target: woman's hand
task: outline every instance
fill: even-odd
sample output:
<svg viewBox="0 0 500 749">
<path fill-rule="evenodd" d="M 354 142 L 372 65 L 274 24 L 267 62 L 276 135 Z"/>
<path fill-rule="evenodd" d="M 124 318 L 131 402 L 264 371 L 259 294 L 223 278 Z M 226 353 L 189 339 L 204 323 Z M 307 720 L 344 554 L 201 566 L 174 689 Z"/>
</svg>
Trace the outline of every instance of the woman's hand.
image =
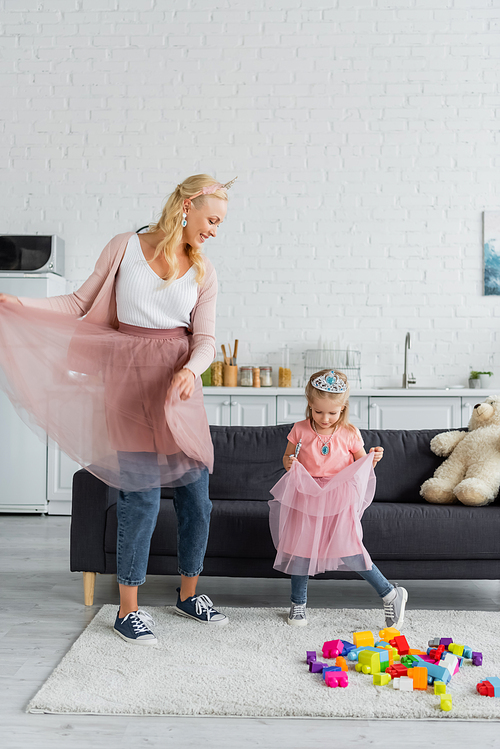
<svg viewBox="0 0 500 749">
<path fill-rule="evenodd" d="M 283 463 L 284 467 L 287 472 L 291 469 L 292 466 L 294 461 L 297 461 L 297 458 L 292 454 L 290 455 L 284 455 L 283 459 Z"/>
<path fill-rule="evenodd" d="M 173 389 L 178 389 L 178 394 L 181 400 L 186 400 L 190 398 L 194 392 L 195 376 L 193 372 L 186 368 L 184 368 L 174 374 L 167 396 L 171 393 Z"/>
<path fill-rule="evenodd" d="M 0 303 L 6 302 L 11 303 L 15 303 L 22 304 L 20 301 L 18 297 L 8 294 L 0 293 Z"/>
<path fill-rule="evenodd" d="M 376 447 L 370 448 L 369 453 L 373 453 L 373 465 L 375 466 L 383 457 L 384 450 L 382 447 L 378 446 Z"/>
</svg>

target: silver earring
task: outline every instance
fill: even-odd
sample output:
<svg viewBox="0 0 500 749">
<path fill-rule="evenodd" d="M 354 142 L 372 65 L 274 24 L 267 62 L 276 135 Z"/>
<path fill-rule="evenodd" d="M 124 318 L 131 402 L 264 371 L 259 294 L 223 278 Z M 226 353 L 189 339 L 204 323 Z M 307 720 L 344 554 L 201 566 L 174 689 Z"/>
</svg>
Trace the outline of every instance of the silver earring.
<svg viewBox="0 0 500 749">
<path fill-rule="evenodd" d="M 187 215 L 187 214 L 183 212 L 182 217 L 183 215 L 182 226 L 183 227 L 185 227 L 187 224 L 187 219 L 186 221 Z"/>
</svg>

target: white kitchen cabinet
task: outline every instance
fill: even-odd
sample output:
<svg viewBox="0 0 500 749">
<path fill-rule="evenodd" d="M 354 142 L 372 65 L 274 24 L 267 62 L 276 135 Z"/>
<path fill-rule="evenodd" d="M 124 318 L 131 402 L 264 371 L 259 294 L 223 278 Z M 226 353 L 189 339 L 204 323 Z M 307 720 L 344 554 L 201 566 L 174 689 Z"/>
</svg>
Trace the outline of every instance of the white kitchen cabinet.
<svg viewBox="0 0 500 749">
<path fill-rule="evenodd" d="M 369 429 L 404 429 L 408 430 L 427 429 L 450 429 L 462 427 L 462 399 L 457 397 L 397 397 L 370 397 L 369 424 Z"/>
<path fill-rule="evenodd" d="M 305 419 L 307 401 L 304 395 L 277 395 L 277 424 L 293 423 Z M 368 414 L 369 409 L 368 407 L 369 399 L 365 396 L 351 396 L 349 399 L 350 422 L 357 427 L 363 429 L 367 429 L 369 421 Z"/>
<path fill-rule="evenodd" d="M 270 426 L 276 424 L 276 396 L 258 395 L 203 395 L 209 424 L 221 426 Z"/>
<path fill-rule="evenodd" d="M 73 476 L 81 467 L 64 453 L 57 444 L 49 439 L 48 444 L 47 496 L 48 504 L 48 514 L 55 515 L 71 515 L 72 483 Z"/>
</svg>

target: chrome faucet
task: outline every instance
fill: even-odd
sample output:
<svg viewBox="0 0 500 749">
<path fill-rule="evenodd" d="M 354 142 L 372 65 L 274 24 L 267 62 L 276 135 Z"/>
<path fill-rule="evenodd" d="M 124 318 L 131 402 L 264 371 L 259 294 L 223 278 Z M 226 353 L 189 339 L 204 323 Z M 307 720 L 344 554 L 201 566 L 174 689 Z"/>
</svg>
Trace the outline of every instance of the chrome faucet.
<svg viewBox="0 0 500 749">
<path fill-rule="evenodd" d="M 403 388 L 408 389 L 410 385 L 416 384 L 416 379 L 413 374 L 409 375 L 407 373 L 407 355 L 408 351 L 411 347 L 411 339 L 410 334 L 408 331 L 405 338 L 404 363 L 404 369 L 402 385 Z"/>
</svg>

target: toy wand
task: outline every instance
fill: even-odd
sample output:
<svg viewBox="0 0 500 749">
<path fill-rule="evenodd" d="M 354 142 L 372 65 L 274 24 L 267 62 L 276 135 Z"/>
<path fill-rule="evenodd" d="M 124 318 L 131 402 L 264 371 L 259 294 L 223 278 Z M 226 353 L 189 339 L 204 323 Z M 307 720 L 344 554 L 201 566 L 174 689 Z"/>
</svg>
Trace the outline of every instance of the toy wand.
<svg viewBox="0 0 500 749">
<path fill-rule="evenodd" d="M 297 458 L 299 454 L 301 447 L 302 441 L 300 438 L 299 441 L 296 446 L 294 454 L 294 457 Z"/>
</svg>

